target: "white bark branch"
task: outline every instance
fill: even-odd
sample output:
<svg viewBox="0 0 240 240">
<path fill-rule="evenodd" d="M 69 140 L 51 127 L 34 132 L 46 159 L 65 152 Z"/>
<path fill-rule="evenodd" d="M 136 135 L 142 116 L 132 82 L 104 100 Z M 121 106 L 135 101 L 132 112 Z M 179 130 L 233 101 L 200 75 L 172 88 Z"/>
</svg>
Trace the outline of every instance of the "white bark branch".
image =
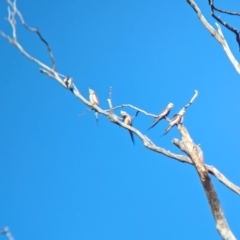
<svg viewBox="0 0 240 240">
<path fill-rule="evenodd" d="M 117 107 L 113 107 L 112 102 L 112 90 L 110 90 L 108 101 L 110 109 L 104 110 L 100 107 L 95 105 L 93 106 L 80 92 L 77 88 L 74 82 L 69 90 L 68 88 L 61 77 L 65 77 L 65 75 L 61 74 L 56 71 L 54 67 L 51 68 L 28 53 L 20 44 L 17 40 L 17 36 L 15 15 L 17 14 L 22 22 L 23 26 L 25 24 L 22 15 L 19 11 L 16 6 L 16 1 L 11 2 L 10 0 L 6 0 L 13 10 L 7 9 L 9 10 L 8 21 L 12 28 L 12 38 L 0 30 L 0 35 L 7 40 L 11 44 L 15 46 L 22 54 L 30 60 L 34 62 L 40 67 L 40 71 L 58 82 L 64 87 L 72 92 L 82 103 L 94 110 L 107 117 L 112 122 L 118 125 L 127 130 L 134 132 L 139 138 L 142 142 L 144 146 L 148 149 L 184 163 L 192 164 L 196 165 L 193 160 L 192 155 L 188 154 L 188 156 L 175 154 L 165 149 L 154 144 L 152 140 L 137 129 L 133 127 L 127 125 L 120 121 L 118 116 L 112 112 L 114 109 L 125 107 L 129 107 L 134 109 L 148 116 L 156 118 L 157 116 L 146 111 L 138 108 L 130 104 L 123 104 Z M 191 0 L 186 0 L 193 8 L 197 13 L 199 18 L 204 25 L 221 45 L 223 46 L 225 51 L 230 59 L 234 60 L 235 59 L 231 52 L 226 41 L 223 36 L 220 28 L 218 25 L 218 32 L 208 23 L 195 3 Z M 240 195 L 240 187 L 236 186 L 231 182 L 221 173 L 215 168 L 211 166 L 203 164 L 203 168 L 209 173 L 213 175 L 221 182 L 230 189 L 236 193 Z M 184 106 L 185 109 L 190 106 L 197 96 L 199 92 L 195 91 L 195 93 L 189 103 Z M 200 148 L 195 145 L 195 148 L 198 154 L 204 158 Z M 180 146 L 179 140 L 174 139 L 173 142 L 176 145 Z M 236 68 L 237 66 L 240 74 L 240 69 L 236 60 L 235 60 Z M 31 31 L 31 28 L 27 26 L 26 28 Z M 41 41 L 45 42 L 40 37 Z M 40 35 L 41 36 L 40 32 L 37 30 Z M 234 239 L 233 237 L 228 239 Z"/>
<path fill-rule="evenodd" d="M 240 67 L 239 63 L 234 56 L 229 46 L 228 45 L 226 40 L 221 30 L 220 26 L 216 23 L 217 27 L 217 31 L 210 25 L 201 12 L 201 11 L 197 5 L 194 0 L 186 0 L 188 4 L 192 7 L 195 12 L 196 12 L 199 19 L 206 28 L 210 33 L 222 46 L 227 56 L 234 67 L 239 74 L 240 74 Z"/>
<path fill-rule="evenodd" d="M 56 64 L 54 59 L 53 54 L 49 45 L 47 41 L 43 38 L 41 34 L 37 28 L 33 28 L 27 25 L 21 13 L 17 8 L 16 4 L 16 0 L 10 1 L 12 0 L 6 0 L 6 1 L 10 7 L 11 7 L 13 11 L 12 13 L 14 19 L 15 13 L 18 16 L 23 26 L 29 31 L 36 33 L 42 42 L 46 45 L 47 49 L 48 52 L 53 66 L 52 67 L 55 71 L 56 69 Z M 13 28 L 14 33 L 13 36 L 15 36 L 14 38 L 16 41 L 16 28 Z M 9 12 L 11 12 L 10 9 L 9 10 L 8 8 Z"/>
<path fill-rule="evenodd" d="M 208 170 L 204 164 L 203 155 L 200 147 L 195 144 L 192 139 L 187 130 L 183 125 L 179 124 L 178 128 L 180 132 L 182 137 L 182 141 L 176 141 L 174 142 L 177 147 L 188 155 L 191 159 L 198 173 L 210 206 L 213 215 L 216 223 L 216 227 L 219 233 L 223 239 L 228 240 L 236 240 L 236 239 L 227 223 L 224 213 L 222 209 L 216 192 L 210 178 Z"/>
<path fill-rule="evenodd" d="M 89 107 L 94 109 L 104 116 L 109 117 L 110 121 L 122 127 L 135 133 L 142 141 L 145 147 L 151 150 L 164 155 L 170 158 L 186 163 L 192 164 L 191 159 L 186 156 L 172 153 L 169 151 L 155 145 L 152 140 L 151 140 L 137 129 L 133 127 L 125 125 L 116 114 L 109 112 L 109 110 L 104 110 L 98 106 L 94 106 L 85 98 L 81 94 L 77 88 L 75 84 L 73 84 L 73 88 L 69 90 L 83 103 Z M 57 72 L 29 54 L 24 49 L 16 40 L 14 40 L 9 36 L 1 31 L 0 30 L 0 34 L 12 44 L 16 46 L 21 53 L 26 57 L 37 64 L 40 68 L 40 71 L 48 76 L 53 79 L 54 79 L 67 89 L 67 87 L 63 81 L 59 76 L 66 76 Z M 215 168 L 211 166 L 206 166 L 210 173 L 216 177 L 222 183 L 236 193 L 240 195 L 240 187 L 235 185 L 223 175 Z M 111 108 L 114 110 L 118 108 L 125 107 L 130 107 L 146 115 L 146 116 L 157 117 L 157 115 L 151 114 L 146 111 L 136 107 L 130 104 L 124 104 Z M 195 91 L 195 94 L 188 104 L 193 102 L 197 95 L 197 91 Z M 8 20 L 14 22 L 10 25 L 14 28 L 16 27 L 14 23 L 15 19 L 11 18 Z M 7 0 L 8 3 L 11 0 Z"/>
</svg>

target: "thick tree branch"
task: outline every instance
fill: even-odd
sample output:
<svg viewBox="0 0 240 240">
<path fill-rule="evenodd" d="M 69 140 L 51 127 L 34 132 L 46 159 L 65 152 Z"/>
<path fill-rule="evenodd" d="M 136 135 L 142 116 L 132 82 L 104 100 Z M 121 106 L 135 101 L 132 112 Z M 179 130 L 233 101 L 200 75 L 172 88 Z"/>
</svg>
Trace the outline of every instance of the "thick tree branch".
<svg viewBox="0 0 240 240">
<path fill-rule="evenodd" d="M 182 141 L 179 141 L 175 142 L 175 145 L 188 155 L 191 159 L 198 173 L 205 192 L 208 199 L 209 204 L 216 223 L 216 227 L 219 233 L 223 239 L 230 240 L 234 240 L 236 239 L 232 232 L 231 231 L 226 220 L 218 198 L 215 190 L 212 183 L 206 167 L 203 162 L 203 155 L 201 150 L 200 147 L 195 144 L 189 134 L 187 130 L 183 125 L 179 124 L 178 128 L 180 132 L 182 137 Z"/>
</svg>

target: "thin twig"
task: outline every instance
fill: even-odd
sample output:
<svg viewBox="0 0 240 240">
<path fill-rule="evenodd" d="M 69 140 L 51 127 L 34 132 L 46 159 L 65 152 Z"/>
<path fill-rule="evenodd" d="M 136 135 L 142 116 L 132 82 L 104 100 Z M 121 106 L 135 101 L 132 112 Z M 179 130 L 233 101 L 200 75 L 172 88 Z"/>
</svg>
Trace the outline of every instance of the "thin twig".
<svg viewBox="0 0 240 240">
<path fill-rule="evenodd" d="M 3 227 L 5 228 L 0 229 L 0 234 L 5 235 L 7 235 L 5 236 L 9 239 L 7 240 L 14 240 L 14 238 L 11 232 L 10 233 L 10 229 L 7 227 Z"/>
<path fill-rule="evenodd" d="M 80 114 L 77 114 L 78 117 L 80 117 L 86 114 L 92 110 L 87 108 L 86 111 Z"/>
<path fill-rule="evenodd" d="M 112 87 L 110 87 L 109 90 L 109 98 L 107 99 L 109 106 L 111 114 L 113 112 L 112 99 Z"/>
<path fill-rule="evenodd" d="M 190 99 L 189 103 L 188 103 L 182 108 L 186 109 L 187 108 L 191 105 L 198 95 L 198 91 L 196 90 L 195 89 L 195 93 L 191 100 Z"/>
<path fill-rule="evenodd" d="M 130 104 L 124 104 L 117 106 L 112 109 L 115 110 L 121 108 L 128 107 L 133 109 L 146 115 L 146 116 L 150 116 L 155 118 L 159 116 L 154 114 L 153 114 L 146 112 L 146 111 L 134 106 Z M 108 111 L 110 110 L 105 110 Z"/>
<path fill-rule="evenodd" d="M 27 52 L 25 50 L 17 40 L 16 29 L 16 23 L 15 16 L 16 12 L 20 13 L 16 6 L 16 1 L 14 1 L 14 3 L 12 3 L 8 0 L 6 1 L 10 4 L 12 4 L 13 8 L 13 11 L 10 10 L 10 8 L 8 8 L 8 17 L 7 19 L 12 28 L 12 32 L 13 38 L 12 38 L 6 34 L 2 31 L 0 31 L 0 35 L 10 42 L 9 43 L 17 47 L 20 52 L 26 57 L 41 67 L 40 71 L 46 74 L 50 77 L 55 79 L 56 80 L 66 88 L 65 84 L 64 83 L 60 77 L 61 74 L 59 74 L 53 69 L 52 69 L 45 64 L 40 61 L 32 56 Z M 13 4 L 15 5 L 14 7 Z"/>
<path fill-rule="evenodd" d="M 221 9 L 216 7 L 213 5 L 212 4 L 213 9 L 219 12 L 224 13 L 229 15 L 233 15 L 240 16 L 240 13 L 239 12 L 235 12 Z"/>
</svg>

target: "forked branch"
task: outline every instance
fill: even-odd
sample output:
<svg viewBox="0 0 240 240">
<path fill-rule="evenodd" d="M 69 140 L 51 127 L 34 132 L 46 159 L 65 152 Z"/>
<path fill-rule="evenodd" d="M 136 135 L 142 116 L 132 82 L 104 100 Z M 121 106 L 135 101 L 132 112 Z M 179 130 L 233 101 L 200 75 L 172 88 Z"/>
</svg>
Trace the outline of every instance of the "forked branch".
<svg viewBox="0 0 240 240">
<path fill-rule="evenodd" d="M 107 117 L 113 122 L 117 124 L 126 129 L 133 131 L 139 138 L 143 142 L 144 146 L 151 150 L 164 155 L 168 157 L 179 161 L 184 163 L 193 164 L 190 158 L 186 156 L 173 153 L 165 149 L 154 144 L 152 140 L 137 129 L 133 127 L 127 126 L 120 121 L 118 116 L 113 113 L 109 113 L 109 110 L 104 110 L 98 106 L 95 106 L 94 109 L 103 115 Z M 65 75 L 59 73 L 54 70 L 34 57 L 24 50 L 17 40 L 15 40 L 0 30 L 0 34 L 11 43 L 14 44 L 21 53 L 26 57 L 32 61 L 34 61 L 37 65 L 41 67 L 41 72 L 45 74 L 53 79 L 57 81 L 64 87 L 68 89 L 66 85 L 61 77 Z M 240 188 L 232 183 L 214 167 L 205 165 L 209 172 L 213 175 L 221 182 L 233 191 L 238 194 L 240 194 Z M 72 93 L 84 104 L 90 108 L 94 106 L 82 95 L 75 84 L 73 84 Z M 13 35 L 16 31 L 15 19 L 14 17 L 17 11 L 20 15 L 20 12 L 15 5 L 13 12 L 9 11 L 11 16 L 7 19 L 12 27 Z M 130 104 L 124 104 L 112 108 L 112 110 L 123 107 L 130 107 L 138 111 L 143 113 L 148 116 L 157 117 L 157 115 L 151 114 L 146 111 L 136 107 Z M 197 91 L 194 96 L 186 106 L 188 107 L 197 96 Z M 6 0 L 12 4 L 16 4 L 16 1 L 10 2 L 12 1 Z M 110 90 L 110 97 L 112 97 L 112 90 Z"/>
<path fill-rule="evenodd" d="M 216 27 L 219 29 L 217 31 L 212 27 L 203 15 L 200 9 L 194 0 L 186 0 L 188 4 L 192 7 L 195 12 L 196 12 L 199 19 L 202 23 L 204 26 L 210 33 L 222 46 L 227 56 L 234 67 L 239 74 L 240 74 L 240 67 L 239 63 L 234 56 L 229 46 L 228 45 L 222 32 L 220 26 Z"/>
<path fill-rule="evenodd" d="M 178 145 L 181 150 L 187 154 L 187 156 L 175 154 L 165 149 L 154 144 L 153 141 L 139 130 L 131 126 L 124 124 L 114 112 L 114 110 L 124 107 L 129 107 L 148 116 L 155 117 L 158 116 L 129 104 L 123 104 L 113 108 L 112 99 L 112 88 L 110 88 L 108 101 L 110 110 L 103 110 L 100 106 L 95 106 L 82 95 L 75 84 L 71 82 L 71 87 L 69 87 L 68 80 L 65 75 L 61 74 L 56 71 L 56 65 L 49 45 L 41 35 L 38 29 L 31 28 L 26 25 L 20 12 L 16 6 L 16 0 L 6 0 L 10 7 L 9 9 L 8 21 L 12 28 L 12 38 L 0 30 L 0 35 L 12 44 L 26 57 L 37 64 L 40 68 L 40 71 L 49 77 L 56 80 L 64 87 L 72 93 L 85 105 L 103 115 L 109 118 L 109 120 L 125 129 L 129 130 L 137 135 L 145 147 L 153 151 L 173 159 L 186 163 L 194 165 L 197 169 L 205 190 L 210 197 L 209 202 L 216 221 L 218 230 L 223 237 L 222 229 L 227 230 L 229 238 L 223 238 L 226 239 L 234 239 L 234 236 L 230 234 L 231 232 L 227 225 L 218 200 L 210 180 L 208 173 L 213 175 L 226 186 L 236 193 L 240 195 L 240 188 L 232 183 L 214 167 L 203 164 L 203 155 L 199 146 L 193 143 L 186 129 L 180 125 L 179 129 L 183 138 L 182 142 L 174 139 L 174 144 Z M 40 39 L 46 46 L 52 62 L 53 67 L 50 67 L 28 53 L 20 44 L 17 39 L 16 22 L 15 15 L 19 16 L 20 20 L 27 30 L 37 33 Z M 222 46 L 238 72 L 240 73 L 240 69 L 237 62 L 231 52 L 219 26 L 217 31 L 210 25 L 202 15 L 201 12 L 193 0 L 186 0 L 193 8 L 197 12 L 200 19 L 209 31 Z M 191 105 L 199 93 L 196 90 L 195 93 L 191 100 L 182 108 L 186 109 Z"/>
<path fill-rule="evenodd" d="M 6 0 L 6 1 L 12 9 L 13 17 L 14 17 L 15 13 L 18 16 L 23 26 L 29 31 L 36 33 L 40 39 L 46 46 L 48 52 L 52 63 L 52 67 L 55 71 L 56 69 L 56 65 L 53 54 L 51 50 L 50 46 L 47 41 L 43 38 L 40 32 L 37 28 L 33 28 L 27 25 L 21 13 L 17 8 L 16 4 L 16 0 L 12 2 L 10 0 Z M 16 35 L 15 38 L 16 40 Z"/>
<path fill-rule="evenodd" d="M 240 31 L 232 26 L 226 22 L 223 21 L 219 16 L 215 15 L 215 10 L 222 13 L 230 15 L 239 16 L 240 16 L 240 13 L 236 12 L 229 11 L 217 8 L 214 4 L 214 0 L 209 0 L 209 4 L 211 8 L 211 14 L 218 22 L 224 26 L 229 30 L 235 34 L 237 43 L 238 43 L 239 50 L 240 52 L 240 37 L 239 35 Z"/>
<path fill-rule="evenodd" d="M 204 164 L 202 151 L 200 147 L 194 143 L 187 130 L 182 124 L 178 128 L 180 132 L 182 137 L 182 141 L 174 139 L 174 144 L 181 150 L 187 154 L 191 159 L 197 171 L 204 189 L 206 195 L 213 215 L 216 223 L 216 227 L 219 233 L 223 239 L 230 240 L 234 240 L 236 239 L 230 229 L 226 220 L 222 209 L 216 192 L 210 178 L 208 170 Z"/>
</svg>

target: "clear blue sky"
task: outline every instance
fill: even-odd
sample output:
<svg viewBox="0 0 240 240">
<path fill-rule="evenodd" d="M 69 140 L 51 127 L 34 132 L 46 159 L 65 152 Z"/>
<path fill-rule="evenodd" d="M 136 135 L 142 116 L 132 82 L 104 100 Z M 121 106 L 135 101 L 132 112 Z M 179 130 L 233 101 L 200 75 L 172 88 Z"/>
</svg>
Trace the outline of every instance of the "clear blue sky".
<svg viewBox="0 0 240 240">
<path fill-rule="evenodd" d="M 81 117 L 76 116 L 86 111 L 86 107 L 68 91 L 56 82 L 39 73 L 39 68 L 24 57 L 4 39 L 0 37 L 1 63 L 0 79 L 1 83 L 0 94 L 0 161 L 1 165 L 0 184 L 0 226 L 9 226 L 16 240 L 69 239 L 94 240 L 197 239 L 220 239 L 202 187 L 194 168 L 147 150 L 137 138 L 135 147 L 131 142 L 128 132 L 113 124 L 101 115 L 98 126 L 96 126 L 93 111 Z M 109 87 L 113 86 L 113 105 L 129 103 L 156 114 L 169 102 L 174 102 L 173 114 L 189 101 L 196 88 L 200 95 L 186 113 L 184 123 L 196 143 L 200 143 L 204 152 L 205 162 L 216 167 L 236 184 L 240 184 L 239 144 L 240 140 L 239 110 L 240 78 L 230 63 L 221 47 L 202 26 L 194 12 L 185 1 L 162 1 L 158 0 L 98 1 L 94 0 L 84 1 L 30 1 L 18 0 L 18 6 L 29 25 L 38 27 L 51 45 L 59 72 L 72 76 L 81 93 L 87 97 L 89 87 L 95 90 L 99 97 L 101 106 L 106 110 Z M 239 196 L 229 190 L 214 178 L 212 179 L 228 222 L 236 237 L 240 237 L 240 217 Z M 132 123 L 156 144 L 178 154 L 179 150 L 170 142 L 173 137 L 180 137 L 176 127 L 166 137 L 158 138 L 167 126 L 167 122 L 162 122 L 150 131 L 146 131 L 154 119 L 140 115 Z M 50 62 L 44 46 L 40 43 L 37 37 L 26 31 L 18 23 L 18 36 L 23 46 L 32 54 L 46 63 Z M 7 15 L 6 2 L 0 1 L 0 28 L 10 34 L 12 30 L 4 19 Z M 235 37 L 223 30 L 235 54 L 239 58 L 238 48 L 235 42 Z M 200 6 L 206 17 L 213 23 L 207 1 Z M 239 19 L 235 18 L 231 22 L 239 27 Z M 130 109 L 126 109 L 129 113 L 134 114 Z"/>
</svg>

